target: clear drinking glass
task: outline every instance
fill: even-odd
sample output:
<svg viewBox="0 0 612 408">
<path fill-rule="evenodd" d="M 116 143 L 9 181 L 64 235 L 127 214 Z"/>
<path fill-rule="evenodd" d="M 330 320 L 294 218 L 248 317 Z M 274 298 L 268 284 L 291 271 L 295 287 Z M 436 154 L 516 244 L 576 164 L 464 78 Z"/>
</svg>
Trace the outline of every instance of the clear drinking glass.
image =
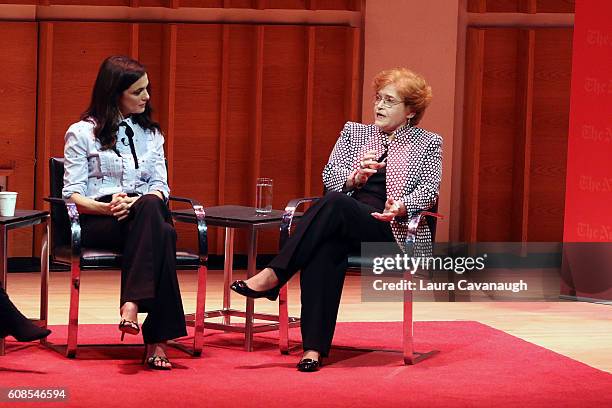
<svg viewBox="0 0 612 408">
<path fill-rule="evenodd" d="M 272 200 L 273 184 L 273 180 L 269 178 L 258 178 L 256 184 L 256 212 L 263 214 L 270 213 L 272 210 Z"/>
</svg>

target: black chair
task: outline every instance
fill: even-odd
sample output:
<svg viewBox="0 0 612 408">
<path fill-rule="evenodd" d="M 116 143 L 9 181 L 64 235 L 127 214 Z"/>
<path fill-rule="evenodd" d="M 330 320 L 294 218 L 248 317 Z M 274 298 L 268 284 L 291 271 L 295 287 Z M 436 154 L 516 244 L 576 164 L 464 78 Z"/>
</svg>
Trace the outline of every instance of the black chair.
<svg viewBox="0 0 612 408">
<path fill-rule="evenodd" d="M 404 311 L 403 324 L 403 355 L 404 363 L 412 365 L 417 363 L 438 353 L 438 351 L 434 350 L 427 352 L 415 352 L 413 345 L 413 298 L 411 290 L 404 290 L 403 311 Z M 432 238 L 432 243 L 435 242 L 435 237 L 437 222 L 437 218 L 443 218 L 443 216 L 437 213 L 438 202 L 436 202 L 429 211 L 422 211 L 409 219 L 408 227 L 409 231 L 406 243 L 406 252 L 409 256 L 413 253 L 415 240 L 417 229 L 424 217 L 430 230 Z M 314 203 L 322 197 L 295 198 L 287 204 L 280 229 L 280 235 L 279 246 L 282 247 L 290 235 L 297 208 L 307 203 Z M 348 271 L 360 272 L 364 269 L 371 268 L 372 264 L 371 260 L 363 257 L 358 253 L 351 253 L 348 257 Z M 404 279 L 412 279 L 411 273 L 404 273 Z M 289 330 L 283 325 L 281 325 L 281 331 Z M 280 335 L 286 337 L 283 332 Z"/>
<path fill-rule="evenodd" d="M 78 211 L 76 205 L 62 198 L 62 194 L 64 170 L 64 158 L 51 158 L 49 162 L 50 170 L 50 197 L 44 199 L 51 204 L 51 226 L 52 234 L 51 259 L 55 262 L 68 265 L 71 271 L 68 335 L 65 353 L 67 357 L 75 358 L 77 349 L 79 298 L 81 278 L 81 271 L 88 270 L 99 270 L 120 269 L 122 261 L 121 253 L 110 250 L 95 248 L 84 248 L 81 244 L 81 230 Z M 198 269 L 198 283 L 195 313 L 186 315 L 187 324 L 194 327 L 193 349 L 188 351 L 195 356 L 199 356 L 202 350 L 203 342 L 204 316 L 206 288 L 208 246 L 207 241 L 207 231 L 204 208 L 196 200 L 172 196 L 168 198 L 172 202 L 182 202 L 190 205 L 195 215 L 197 221 L 196 228 L 198 243 L 197 253 L 177 251 L 176 258 L 177 269 Z M 173 342 L 172 345 L 185 349 L 178 343 Z"/>
</svg>

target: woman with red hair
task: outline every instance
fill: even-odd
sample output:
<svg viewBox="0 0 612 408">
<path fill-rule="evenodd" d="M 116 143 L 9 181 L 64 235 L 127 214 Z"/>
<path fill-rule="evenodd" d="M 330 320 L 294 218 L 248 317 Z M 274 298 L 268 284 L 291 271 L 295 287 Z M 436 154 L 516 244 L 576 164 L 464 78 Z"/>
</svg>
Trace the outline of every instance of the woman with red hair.
<svg viewBox="0 0 612 408">
<path fill-rule="evenodd" d="M 408 218 L 433 206 L 437 199 L 441 176 L 441 152 L 442 138 L 417 126 L 431 100 L 431 89 L 422 77 L 403 67 L 380 72 L 374 79 L 373 86 L 375 91 L 374 106 L 375 123 L 368 125 L 350 122 L 346 123 L 323 171 L 323 181 L 327 194 L 305 213 L 293 234 L 279 253 L 266 268 L 246 281 L 235 281 L 231 289 L 242 295 L 254 298 L 264 297 L 276 299 L 280 287 L 301 269 L 301 327 L 304 353 L 297 367 L 301 372 L 317 371 L 321 366 L 321 358 L 328 355 L 333 336 L 349 252 L 360 246 L 361 242 L 396 242 L 402 249 L 408 234 Z M 423 254 L 431 243 L 431 234 L 424 218 L 418 227 L 415 244 L 415 254 Z"/>
</svg>

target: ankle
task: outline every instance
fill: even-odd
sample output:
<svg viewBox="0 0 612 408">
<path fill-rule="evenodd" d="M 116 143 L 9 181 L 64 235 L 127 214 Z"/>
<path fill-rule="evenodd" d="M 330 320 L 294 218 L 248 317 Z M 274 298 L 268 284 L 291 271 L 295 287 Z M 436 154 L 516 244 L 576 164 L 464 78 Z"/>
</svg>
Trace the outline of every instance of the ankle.
<svg viewBox="0 0 612 408">
<path fill-rule="evenodd" d="M 137 320 L 138 311 L 138 307 L 136 303 L 132 302 L 126 302 L 121 306 L 120 310 L 120 314 L 122 319 L 128 320 L 136 322 Z"/>
<path fill-rule="evenodd" d="M 317 360 L 317 362 L 320 358 L 320 354 L 318 351 L 314 350 L 305 350 L 303 354 L 302 359 L 308 359 Z"/>
<path fill-rule="evenodd" d="M 259 273 L 248 279 L 248 281 L 253 282 L 257 282 L 263 285 L 271 287 L 275 287 L 279 284 L 279 280 L 276 274 L 272 268 L 265 268 L 259 272 Z"/>
</svg>

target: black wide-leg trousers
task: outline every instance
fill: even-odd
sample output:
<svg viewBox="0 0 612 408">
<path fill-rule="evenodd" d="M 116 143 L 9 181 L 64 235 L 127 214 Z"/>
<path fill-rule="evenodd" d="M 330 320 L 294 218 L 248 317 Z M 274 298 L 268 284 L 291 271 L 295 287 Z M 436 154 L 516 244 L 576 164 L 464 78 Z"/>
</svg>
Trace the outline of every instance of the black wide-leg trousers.
<svg viewBox="0 0 612 408">
<path fill-rule="evenodd" d="M 140 312 L 149 313 L 142 325 L 143 341 L 148 344 L 157 343 L 187 335 L 183 308 L 176 271 L 176 234 L 169 209 L 158 196 L 147 194 L 140 197 L 131 207 L 129 215 L 125 220 L 119 221 L 114 217 L 94 215 L 81 215 L 82 243 L 83 247 L 103 248 L 122 251 L 121 289 L 120 306 L 127 302 L 137 303 Z"/>
<path fill-rule="evenodd" d="M 301 270 L 300 282 L 301 286 L 301 328 L 304 350 L 317 350 L 323 357 L 328 355 L 334 333 L 347 264 L 347 257 L 350 252 L 360 248 L 361 242 L 395 242 L 389 223 L 376 220 L 371 214 L 377 210 L 342 193 L 330 192 L 309 209 L 300 220 L 294 232 L 279 253 L 268 265 L 273 269 L 282 284 L 288 281 L 297 271 Z"/>
</svg>

